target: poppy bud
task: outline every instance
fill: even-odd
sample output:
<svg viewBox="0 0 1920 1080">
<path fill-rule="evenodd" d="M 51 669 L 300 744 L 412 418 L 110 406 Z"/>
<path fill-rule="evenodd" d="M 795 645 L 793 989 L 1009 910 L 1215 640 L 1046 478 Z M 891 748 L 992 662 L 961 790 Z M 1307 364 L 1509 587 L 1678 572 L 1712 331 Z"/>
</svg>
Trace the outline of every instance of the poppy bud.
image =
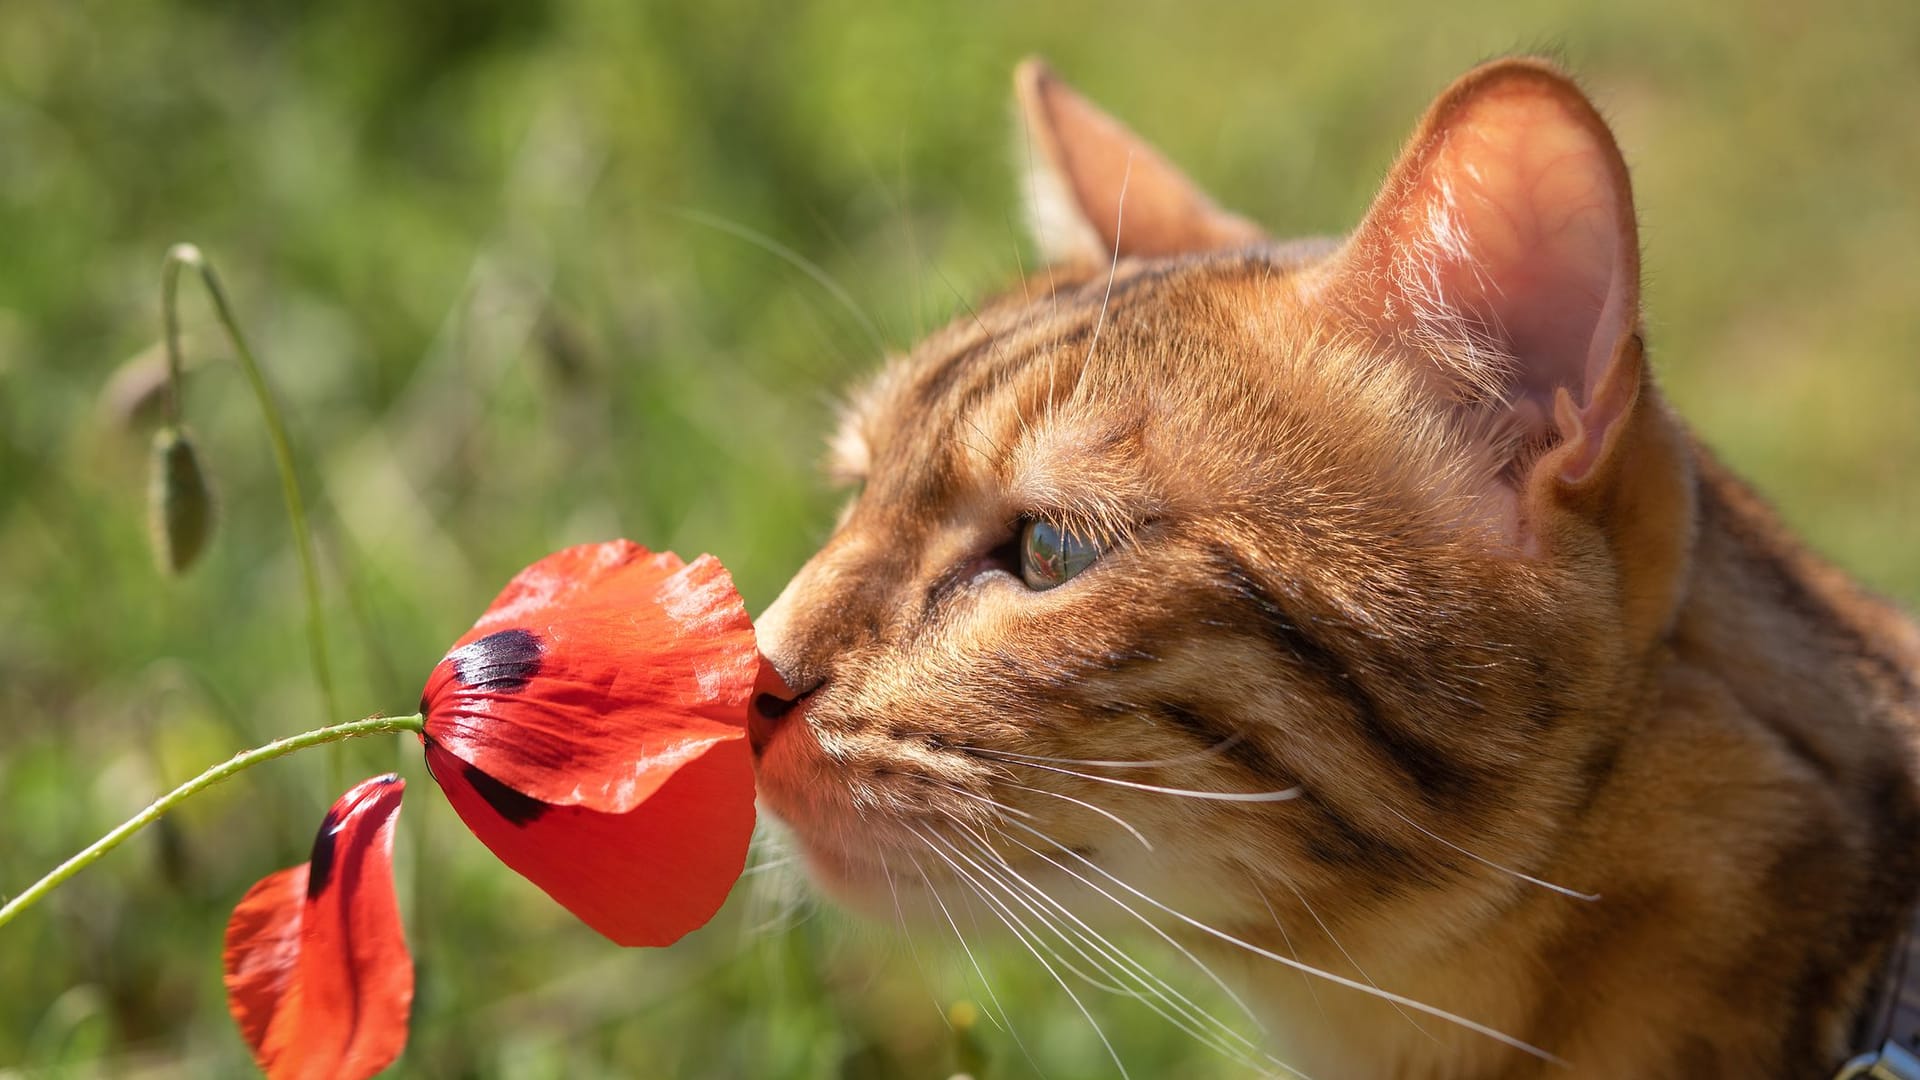
<svg viewBox="0 0 1920 1080">
<path fill-rule="evenodd" d="M 535 337 L 547 371 L 559 386 L 568 390 L 577 390 L 589 384 L 593 378 L 591 348 L 578 326 L 559 311 L 550 308 L 543 312 L 535 328 Z"/>
<path fill-rule="evenodd" d="M 148 502 L 150 536 L 161 571 L 173 575 L 184 573 L 200 556 L 213 532 L 214 512 L 212 492 L 191 441 L 183 429 L 168 425 L 156 433 L 150 458 Z"/>
<path fill-rule="evenodd" d="M 113 372 L 100 393 L 98 403 L 99 416 L 111 427 L 122 430 L 136 429 L 160 418 L 169 383 L 169 375 L 164 345 L 156 342 L 124 362 Z"/>
</svg>

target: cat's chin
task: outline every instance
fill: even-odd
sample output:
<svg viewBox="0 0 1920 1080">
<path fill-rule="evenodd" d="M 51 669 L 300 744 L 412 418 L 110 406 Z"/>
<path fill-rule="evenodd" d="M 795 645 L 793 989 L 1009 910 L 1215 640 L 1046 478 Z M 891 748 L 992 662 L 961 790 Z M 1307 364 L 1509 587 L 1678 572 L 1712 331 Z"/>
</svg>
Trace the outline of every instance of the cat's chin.
<svg viewBox="0 0 1920 1080">
<path fill-rule="evenodd" d="M 883 862 L 870 856 L 853 854 L 830 848 L 801 845 L 803 863 L 815 888 L 838 906 L 867 918 L 896 918 L 896 896 L 899 891 L 917 890 L 920 884 L 914 874 L 897 874 Z"/>
<path fill-rule="evenodd" d="M 891 848 L 880 841 L 853 850 L 831 842 L 810 840 L 806 830 L 776 816 L 772 823 L 779 836 L 779 847 L 798 854 L 812 889 L 839 908 L 863 918 L 895 923 L 904 920 L 910 923 L 937 911 L 924 870 L 903 854 L 890 863 L 885 856 Z"/>
</svg>

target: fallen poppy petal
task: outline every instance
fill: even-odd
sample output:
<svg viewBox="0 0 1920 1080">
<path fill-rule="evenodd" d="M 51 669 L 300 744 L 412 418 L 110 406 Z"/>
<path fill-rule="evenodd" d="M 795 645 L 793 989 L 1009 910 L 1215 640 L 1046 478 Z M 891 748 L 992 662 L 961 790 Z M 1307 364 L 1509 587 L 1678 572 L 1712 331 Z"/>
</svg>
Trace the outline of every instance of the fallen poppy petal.
<svg viewBox="0 0 1920 1080">
<path fill-rule="evenodd" d="M 390 774 L 365 781 L 340 798 L 323 819 L 308 863 L 268 875 L 246 893 L 227 926 L 223 960 L 229 1008 L 262 1070 L 271 1078 L 365 1078 L 391 1065 L 405 1046 L 414 974 L 405 942 L 392 882 L 392 842 L 404 781 Z"/>
<path fill-rule="evenodd" d="M 671 553 L 653 554 L 627 540 L 564 549 L 522 570 L 432 673 L 422 699 L 426 741 L 520 793 L 546 804 L 621 814 L 638 807 L 682 766 L 719 747 L 745 740 L 747 708 L 761 664 L 749 618 L 724 566 L 708 555 L 686 565 Z M 729 750 L 723 759 L 740 762 L 732 799 L 751 798 L 751 777 L 745 756 Z"/>
<path fill-rule="evenodd" d="M 750 769 L 747 746 L 738 742 L 724 744 L 678 769 L 641 805 L 621 815 L 545 803 L 526 796 L 430 742 L 426 746 L 427 765 L 458 815 L 495 855 L 604 936 L 624 946 L 666 946 L 712 918 L 743 869 L 754 822 L 754 801 L 740 790 L 740 774 Z"/>
</svg>

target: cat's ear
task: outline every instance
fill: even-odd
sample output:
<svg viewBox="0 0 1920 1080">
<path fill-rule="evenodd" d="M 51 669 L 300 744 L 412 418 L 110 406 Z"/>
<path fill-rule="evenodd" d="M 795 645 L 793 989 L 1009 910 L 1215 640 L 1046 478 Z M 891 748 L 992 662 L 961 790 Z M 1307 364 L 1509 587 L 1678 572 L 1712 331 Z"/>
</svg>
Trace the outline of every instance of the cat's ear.
<svg viewBox="0 0 1920 1080">
<path fill-rule="evenodd" d="M 1034 239 L 1044 257 L 1054 262 L 1106 262 L 1116 255 L 1163 255 L 1242 246 L 1260 241 L 1264 233 L 1251 222 L 1222 210 L 1153 147 L 1067 86 L 1040 60 L 1031 57 L 1020 64 L 1014 76 L 1023 129 L 1016 150 L 1028 169 L 1025 187 Z"/>
<path fill-rule="evenodd" d="M 1467 408 L 1500 414 L 1517 453 L 1548 443 L 1564 447 L 1539 458 L 1575 484 L 1595 468 L 1636 397 L 1640 376 L 1638 246 L 1628 173 L 1610 132 L 1592 104 L 1568 78 L 1542 60 L 1510 59 L 1489 63 L 1463 77 L 1438 98 L 1403 151 L 1374 205 L 1341 251 L 1317 272 L 1313 293 L 1346 309 L 1408 355 L 1430 364 L 1440 390 Z"/>
</svg>

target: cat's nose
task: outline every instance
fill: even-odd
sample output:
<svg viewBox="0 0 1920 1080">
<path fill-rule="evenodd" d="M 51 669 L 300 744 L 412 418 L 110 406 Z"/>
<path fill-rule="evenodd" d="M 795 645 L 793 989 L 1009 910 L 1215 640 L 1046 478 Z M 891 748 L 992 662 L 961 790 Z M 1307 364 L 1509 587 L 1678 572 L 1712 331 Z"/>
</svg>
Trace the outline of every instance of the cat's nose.
<svg viewBox="0 0 1920 1080">
<path fill-rule="evenodd" d="M 777 731 L 794 713 L 801 701 L 818 688 L 822 680 L 816 680 L 798 689 L 791 685 L 769 660 L 761 664 L 761 671 L 751 703 L 748 727 L 749 740 L 753 753 L 757 756 L 763 753 Z"/>
</svg>

